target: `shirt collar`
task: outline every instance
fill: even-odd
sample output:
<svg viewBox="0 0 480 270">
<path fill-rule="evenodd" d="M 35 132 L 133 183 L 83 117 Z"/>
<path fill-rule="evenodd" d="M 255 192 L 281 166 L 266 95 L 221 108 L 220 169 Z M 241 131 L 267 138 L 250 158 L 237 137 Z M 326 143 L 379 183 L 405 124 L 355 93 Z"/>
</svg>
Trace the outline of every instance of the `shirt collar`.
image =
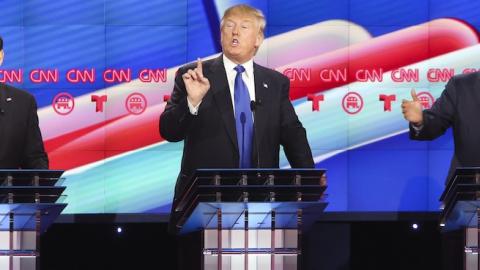
<svg viewBox="0 0 480 270">
<path fill-rule="evenodd" d="M 247 78 L 253 78 L 253 59 L 250 59 L 250 60 L 242 64 L 241 64 L 245 69 L 245 74 Z M 225 56 L 225 54 L 223 54 L 223 58 L 224 66 L 228 73 L 229 72 L 235 72 L 234 68 L 238 65 L 232 61 Z"/>
</svg>

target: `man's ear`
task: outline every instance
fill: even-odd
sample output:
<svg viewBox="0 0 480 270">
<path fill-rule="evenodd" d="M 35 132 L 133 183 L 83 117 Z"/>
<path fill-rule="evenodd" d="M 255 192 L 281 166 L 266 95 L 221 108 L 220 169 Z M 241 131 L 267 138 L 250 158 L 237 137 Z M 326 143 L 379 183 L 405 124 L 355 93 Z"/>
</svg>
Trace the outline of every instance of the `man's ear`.
<svg viewBox="0 0 480 270">
<path fill-rule="evenodd" d="M 259 33 L 256 38 L 255 46 L 257 50 L 258 50 L 258 49 L 264 40 L 264 37 L 263 33 Z"/>
<path fill-rule="evenodd" d="M 0 65 L 2 65 L 4 57 L 4 52 L 2 49 L 0 52 Z"/>
</svg>

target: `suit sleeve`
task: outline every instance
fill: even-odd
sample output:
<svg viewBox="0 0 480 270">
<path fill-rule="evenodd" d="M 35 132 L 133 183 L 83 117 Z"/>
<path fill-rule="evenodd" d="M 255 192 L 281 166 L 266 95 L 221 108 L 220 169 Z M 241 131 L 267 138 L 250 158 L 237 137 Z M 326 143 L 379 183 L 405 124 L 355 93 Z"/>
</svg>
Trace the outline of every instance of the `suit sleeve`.
<svg viewBox="0 0 480 270">
<path fill-rule="evenodd" d="M 416 140 L 432 140 L 444 134 L 445 132 L 454 122 L 457 100 L 456 86 L 455 79 L 450 79 L 440 97 L 435 102 L 431 108 L 423 111 L 423 127 L 417 130 L 416 131 L 410 123 L 410 138 Z"/>
<path fill-rule="evenodd" d="M 290 82 L 287 77 L 282 77 L 281 96 L 281 127 L 280 142 L 284 148 L 286 156 L 292 168 L 313 168 L 315 167 L 310 147 L 307 140 L 306 131 L 299 120 L 289 99 Z"/>
<path fill-rule="evenodd" d="M 186 89 L 182 77 L 182 76 L 185 71 L 182 67 L 178 71 L 175 77 L 174 89 L 162 115 L 161 113 L 159 127 L 160 135 L 168 141 L 173 142 L 177 142 L 184 139 L 195 116 L 191 114 L 188 106 Z"/>
<path fill-rule="evenodd" d="M 44 147 L 41 132 L 39 126 L 39 122 L 37 112 L 37 104 L 32 96 L 29 103 L 28 118 L 26 140 L 24 150 L 23 158 L 21 168 L 26 169 L 49 169 L 49 162 L 48 157 L 44 149 Z"/>
</svg>

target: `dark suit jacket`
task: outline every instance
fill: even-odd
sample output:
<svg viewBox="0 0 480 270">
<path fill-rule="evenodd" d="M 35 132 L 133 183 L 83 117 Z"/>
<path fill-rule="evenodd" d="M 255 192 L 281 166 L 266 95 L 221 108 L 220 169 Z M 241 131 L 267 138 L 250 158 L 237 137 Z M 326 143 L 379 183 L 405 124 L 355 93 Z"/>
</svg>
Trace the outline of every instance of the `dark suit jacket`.
<svg viewBox="0 0 480 270">
<path fill-rule="evenodd" d="M 0 168 L 5 169 L 48 169 L 48 158 L 45 152 L 38 121 L 37 110 L 37 106 L 34 97 L 30 94 L 26 92 L 4 84 L 0 84 Z"/>
<path fill-rule="evenodd" d="M 448 181 L 454 173 L 457 167 L 474 166 L 480 166 L 480 73 L 465 74 L 456 76 L 450 79 L 440 97 L 436 100 L 431 109 L 425 110 L 423 113 L 424 125 L 420 132 L 415 131 L 410 125 L 410 138 L 417 140 L 431 140 L 436 138 L 445 133 L 448 128 L 452 126 L 455 147 L 447 180 Z"/>
<path fill-rule="evenodd" d="M 211 86 L 199 107 L 198 115 L 192 115 L 189 110 L 187 100 L 187 93 L 181 76 L 190 68 L 195 68 L 195 63 L 180 68 L 176 76 L 174 89 L 165 109 L 160 118 L 160 132 L 162 137 L 169 141 L 176 142 L 184 140 L 184 146 L 181 170 L 176 184 L 174 202 L 188 184 L 191 177 L 197 168 L 239 168 L 239 153 L 236 136 L 234 112 L 227 78 L 222 56 L 203 62 L 203 75 L 209 79 Z M 306 132 L 299 120 L 289 99 L 289 81 L 287 77 L 276 71 L 254 64 L 255 92 L 256 101 L 262 101 L 255 111 L 255 137 L 258 141 L 253 144 L 252 163 L 255 167 L 268 168 L 278 168 L 280 146 L 281 144 L 292 167 L 301 168 L 313 168 L 314 164 L 311 151 L 306 136 Z"/>
</svg>

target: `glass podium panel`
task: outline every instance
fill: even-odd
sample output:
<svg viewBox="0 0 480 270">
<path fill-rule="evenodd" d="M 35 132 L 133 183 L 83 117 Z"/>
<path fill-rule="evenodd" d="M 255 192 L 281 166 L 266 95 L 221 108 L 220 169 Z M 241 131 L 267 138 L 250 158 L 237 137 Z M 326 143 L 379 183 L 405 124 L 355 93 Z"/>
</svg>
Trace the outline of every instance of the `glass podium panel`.
<svg viewBox="0 0 480 270">
<path fill-rule="evenodd" d="M 221 209 L 222 229 L 244 229 L 245 225 L 245 210 L 248 210 L 248 229 L 268 229 L 271 227 L 272 211 L 275 211 L 275 216 L 276 228 L 297 228 L 297 213 L 301 208 L 306 216 L 319 216 L 328 204 L 324 202 L 289 202 L 261 203 L 257 202 L 245 203 L 233 203 L 226 202 L 224 203 L 199 203 L 188 220 L 183 226 L 180 233 L 187 233 L 204 229 L 217 229 L 218 221 L 217 211 Z"/>
<path fill-rule="evenodd" d="M 64 180 L 62 177 L 63 171 L 39 170 L 0 170 L 0 269 L 21 270 L 39 270 L 39 252 L 40 234 L 46 231 L 67 205 L 65 202 L 65 195 L 62 195 L 65 189 L 62 185 Z"/>
</svg>

